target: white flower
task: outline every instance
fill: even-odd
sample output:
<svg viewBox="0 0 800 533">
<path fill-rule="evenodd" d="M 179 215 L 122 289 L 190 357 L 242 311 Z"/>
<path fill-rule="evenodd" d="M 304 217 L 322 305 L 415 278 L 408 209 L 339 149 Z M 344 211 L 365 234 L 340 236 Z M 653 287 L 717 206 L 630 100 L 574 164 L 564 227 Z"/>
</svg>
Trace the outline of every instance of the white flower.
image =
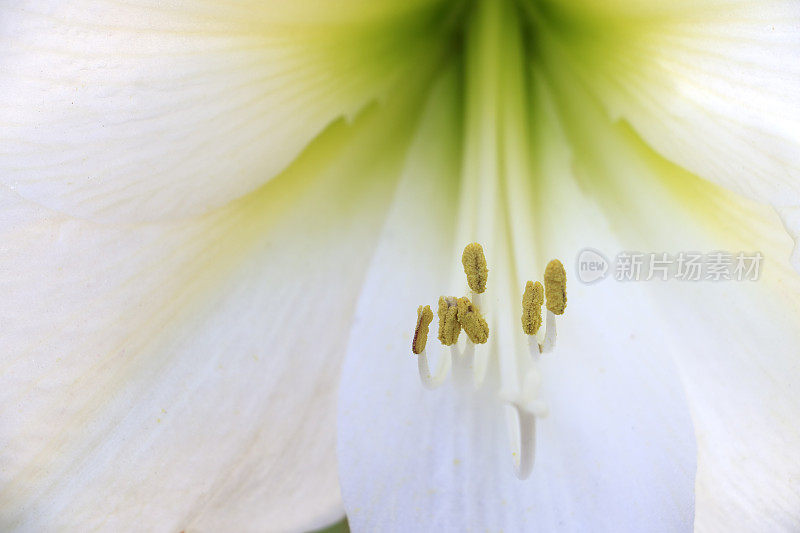
<svg viewBox="0 0 800 533">
<path fill-rule="evenodd" d="M 794 2 L 552 2 L 548 1 L 404 2 L 77 2 L 9 2 L 0 8 L 0 525 L 3 530 L 283 531 L 318 527 L 341 516 L 342 502 L 354 530 L 665 531 L 794 530 L 800 523 L 800 431 L 795 421 L 800 405 L 800 281 L 788 263 L 792 244 L 772 206 L 795 238 L 800 230 L 800 13 Z M 492 386 L 475 389 L 457 376 L 432 393 L 421 387 L 409 345 L 416 306 L 461 290 L 460 249 L 473 240 L 485 245 L 493 294 L 492 330 L 500 339 L 519 332 L 519 301 L 526 279 L 538 279 L 550 257 L 570 263 L 580 249 L 666 251 L 759 250 L 766 260 L 758 283 L 570 283 L 569 309 L 559 325 L 558 350 L 542 359 L 542 391 L 551 413 L 537 424 L 536 463 L 529 480 L 514 477 L 499 392 Z M 507 352 L 491 339 L 485 352 L 490 377 Z"/>
</svg>

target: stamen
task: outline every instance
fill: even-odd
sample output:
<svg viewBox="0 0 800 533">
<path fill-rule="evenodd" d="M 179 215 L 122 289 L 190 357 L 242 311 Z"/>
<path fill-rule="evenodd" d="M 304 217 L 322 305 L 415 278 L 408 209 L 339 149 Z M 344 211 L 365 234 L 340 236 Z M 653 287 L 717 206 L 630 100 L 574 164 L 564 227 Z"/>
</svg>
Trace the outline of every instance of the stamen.
<svg viewBox="0 0 800 533">
<path fill-rule="evenodd" d="M 439 329 L 438 338 L 444 345 L 449 346 L 453 345 L 457 342 L 461 329 L 461 325 L 458 320 L 458 313 L 457 298 L 441 296 L 439 299 L 438 308 Z"/>
<path fill-rule="evenodd" d="M 562 263 L 558 259 L 553 259 L 547 265 L 544 276 L 545 282 L 545 290 L 547 302 L 546 329 L 545 338 L 540 347 L 540 352 L 545 353 L 551 352 L 555 346 L 557 334 L 555 315 L 560 315 L 564 313 L 567 301 L 566 290 L 566 273 Z"/>
<path fill-rule="evenodd" d="M 555 314 L 548 309 L 546 316 L 546 330 L 545 337 L 539 348 L 540 353 L 548 353 L 553 351 L 556 343 L 557 331 Z"/>
<path fill-rule="evenodd" d="M 566 273 L 562 263 L 558 259 L 553 259 L 548 264 L 545 270 L 544 277 L 544 283 L 547 302 L 547 309 L 557 315 L 563 314 L 567 303 L 566 288 Z"/>
<path fill-rule="evenodd" d="M 429 328 L 433 315 L 430 306 L 419 306 L 412 350 L 418 357 L 418 370 L 423 387 L 430 389 L 439 387 L 452 369 L 454 382 L 459 386 L 466 384 L 471 373 L 475 387 L 482 387 L 490 359 L 497 362 L 497 396 L 506 406 L 515 475 L 522 480 L 530 476 L 534 465 L 536 419 L 548 416 L 548 405 L 542 394 L 542 374 L 539 367 L 540 353 L 552 351 L 556 338 L 556 314 L 563 314 L 566 306 L 566 273 L 561 261 L 553 260 L 545 268 L 544 283 L 527 281 L 522 298 L 522 328 L 527 337 L 520 336 L 514 325 L 513 306 L 494 307 L 496 300 L 488 299 L 487 304 L 495 333 L 491 346 L 476 350 L 476 344 L 486 344 L 489 337 L 489 324 L 482 314 L 480 301 L 486 288 L 488 270 L 482 246 L 473 242 L 466 246 L 462 255 L 462 264 L 470 286 L 469 297 L 441 296 L 438 301 L 439 339 L 443 345 L 435 373 L 431 372 L 426 347 Z M 502 300 L 513 301 L 517 292 L 516 271 L 506 262 L 500 262 L 497 272 Z M 469 338 L 460 354 L 457 343 L 462 327 Z M 511 254 L 502 241 L 495 251 L 501 259 Z M 542 304 L 547 303 L 546 330 L 542 333 Z M 543 336 L 543 343 L 537 340 Z"/>
<path fill-rule="evenodd" d="M 451 346 L 449 355 L 447 349 L 443 347 L 440 355 L 435 374 L 431 375 L 426 350 L 423 350 L 418 357 L 418 369 L 421 381 L 424 387 L 428 389 L 435 389 L 443 383 L 449 373 L 452 363 L 452 359 L 457 356 L 456 350 L 456 346 Z"/>
<path fill-rule="evenodd" d="M 417 355 L 422 354 L 425 349 L 430 324 L 433 319 L 433 314 L 430 306 L 426 305 L 427 306 L 419 306 L 417 312 L 418 314 L 416 326 L 412 343 L 412 352 Z"/>
<path fill-rule="evenodd" d="M 479 294 L 485 292 L 488 276 L 488 271 L 487 264 L 482 246 L 478 243 L 473 242 L 466 246 L 462 254 L 462 262 L 469 286 L 472 291 Z"/>
<path fill-rule="evenodd" d="M 539 361 L 539 357 L 542 352 L 542 344 L 540 344 L 538 340 L 538 336 L 534 335 L 530 335 L 528 338 L 528 343 L 529 353 L 533 361 L 537 362 Z"/>
<path fill-rule="evenodd" d="M 527 281 L 522 300 L 522 316 L 521 318 L 523 331 L 528 335 L 536 335 L 542 323 L 541 308 L 544 301 L 544 290 L 542 285 L 538 280 L 535 284 L 531 281 Z"/>
<path fill-rule="evenodd" d="M 458 299 L 457 303 L 458 307 L 458 320 L 471 341 L 476 344 L 483 344 L 487 342 L 489 333 L 489 328 L 487 322 L 468 298 L 464 297 Z"/>
</svg>

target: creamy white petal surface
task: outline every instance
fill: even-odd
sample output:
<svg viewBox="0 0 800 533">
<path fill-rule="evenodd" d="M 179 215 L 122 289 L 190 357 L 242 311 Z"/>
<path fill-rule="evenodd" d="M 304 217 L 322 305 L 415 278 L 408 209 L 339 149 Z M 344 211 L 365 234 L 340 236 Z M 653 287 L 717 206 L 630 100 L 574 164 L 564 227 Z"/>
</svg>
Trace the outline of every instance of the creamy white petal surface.
<svg viewBox="0 0 800 533">
<path fill-rule="evenodd" d="M 336 472 L 334 420 L 339 369 L 359 288 L 399 171 L 418 105 L 405 99 L 405 104 L 370 109 L 352 127 L 340 122 L 332 126 L 283 174 L 258 191 L 210 215 L 173 222 L 111 226 L 82 221 L 34 206 L 3 188 L 0 257 L 0 321 L 4 328 L 0 378 L 0 493 L 0 522 L 3 530 L 199 530 L 284 531 L 318 527 L 342 515 Z"/>
<path fill-rule="evenodd" d="M 660 310 L 661 319 L 650 326 L 662 332 L 652 348 L 667 351 L 676 362 L 688 398 L 697 439 L 698 459 L 695 526 L 697 531 L 758 530 L 793 531 L 800 522 L 800 494 L 797 489 L 800 466 L 793 453 L 800 445 L 800 433 L 794 420 L 800 408 L 800 390 L 795 386 L 800 367 L 797 357 L 800 316 L 800 281 L 787 263 L 793 245 L 770 207 L 758 204 L 707 183 L 663 159 L 623 125 L 603 125 L 603 114 L 568 78 L 554 84 L 555 92 L 564 98 L 559 109 L 573 150 L 573 166 L 586 194 L 591 195 L 617 235 L 635 250 L 659 252 L 702 251 L 760 252 L 765 256 L 758 282 L 647 283 L 654 307 Z"/>
<path fill-rule="evenodd" d="M 552 22 L 560 15 L 561 27 L 545 22 L 541 27 L 548 28 L 543 55 L 558 63 L 567 63 L 578 70 L 611 117 L 629 123 L 655 151 L 698 176 L 775 207 L 800 208 L 800 26 L 800 4 L 784 0 L 756 2 L 725 0 L 675 3 L 617 2 L 589 5 L 550 6 L 544 17 Z M 800 223 L 788 213 L 784 219 L 791 234 L 800 233 Z M 799 271 L 800 260 L 793 261 Z"/>
<path fill-rule="evenodd" d="M 800 444 L 800 434 L 796 422 L 796 414 L 800 408 L 800 395 L 797 390 L 797 377 L 800 369 L 796 350 L 800 339 L 797 325 L 800 318 L 800 304 L 794 270 L 782 270 L 779 262 L 766 262 L 763 282 L 754 286 L 704 285 L 700 288 L 680 287 L 674 289 L 660 286 L 656 292 L 673 349 L 687 392 L 695 425 L 699 453 L 698 457 L 696 530 L 702 532 L 726 530 L 757 531 L 795 531 L 800 523 L 800 496 L 797 483 L 800 473 L 795 451 Z M 768 228 L 774 232 L 781 226 L 776 216 Z M 789 250 L 789 243 L 784 243 L 783 250 Z"/>
<path fill-rule="evenodd" d="M 439 45 L 435 40 L 444 28 L 437 3 L 386 4 L 365 9 L 363 1 L 289 7 L 280 2 L 250 2 L 234 5 L 198 0 L 175 2 L 6 2 L 0 9 L 0 124 L 0 180 L 19 195 L 57 211 L 97 221 L 157 220 L 205 213 L 257 188 L 285 168 L 330 121 L 341 116 L 349 117 L 408 77 L 409 69 L 436 56 Z M 418 31 L 421 25 L 433 31 Z"/>
<path fill-rule="evenodd" d="M 405 174 L 364 287 L 342 377 L 339 405 L 339 441 L 340 475 L 348 518 L 354 530 L 419 531 L 504 530 L 515 531 L 580 531 L 591 523 L 593 531 L 656 530 L 688 530 L 692 524 L 695 459 L 694 434 L 676 369 L 665 353 L 646 341 L 659 337 L 650 326 L 656 319 L 657 309 L 614 302 L 614 291 L 573 286 L 570 307 L 560 330 L 559 351 L 544 363 L 546 397 L 551 405 L 551 416 L 537 424 L 537 460 L 531 480 L 519 481 L 514 475 L 503 413 L 494 393 L 488 390 L 473 394 L 471 388 L 449 383 L 433 392 L 422 389 L 409 347 L 416 305 L 434 302 L 451 284 L 450 274 L 460 258 L 452 255 L 455 212 L 450 198 L 458 193 L 453 185 L 417 172 Z M 440 140 L 450 137 L 442 132 L 458 123 L 455 108 L 440 118 L 442 126 L 431 126 L 431 146 L 421 147 L 446 175 L 457 171 L 458 152 Z M 596 221 L 578 190 L 573 188 L 566 203 L 560 204 L 563 217 L 583 212 L 588 221 Z M 560 250 L 570 250 L 583 235 L 565 227 L 550 234 L 561 238 Z M 501 284 L 492 270 L 490 255 L 489 286 Z M 517 301 L 503 303 L 513 306 L 515 325 L 518 329 Z M 429 351 L 436 354 L 439 342 L 429 340 Z"/>
</svg>

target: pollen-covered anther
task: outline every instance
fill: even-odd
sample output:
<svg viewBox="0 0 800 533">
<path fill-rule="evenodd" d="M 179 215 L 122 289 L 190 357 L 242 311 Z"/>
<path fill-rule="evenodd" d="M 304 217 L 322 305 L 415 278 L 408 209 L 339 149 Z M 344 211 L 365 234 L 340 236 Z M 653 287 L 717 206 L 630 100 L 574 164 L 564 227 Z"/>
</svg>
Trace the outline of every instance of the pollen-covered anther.
<svg viewBox="0 0 800 533">
<path fill-rule="evenodd" d="M 427 338 L 429 331 L 429 326 L 433 319 L 433 313 L 429 305 L 423 306 L 419 306 L 417 313 L 417 321 L 412 344 L 412 353 L 419 355 L 424 351 L 427 343 Z"/>
<path fill-rule="evenodd" d="M 482 344 L 487 342 L 489 334 L 489 329 L 488 324 L 473 303 L 466 296 L 458 299 L 457 303 L 458 307 L 458 321 L 461 325 L 471 341 L 476 344 Z"/>
<path fill-rule="evenodd" d="M 461 330 L 461 325 L 458 320 L 458 309 L 457 298 L 443 296 L 439 298 L 438 307 L 438 311 L 439 329 L 438 338 L 443 345 L 450 346 L 456 344 Z"/>
<path fill-rule="evenodd" d="M 542 315 L 541 308 L 544 302 L 544 288 L 540 282 L 527 281 L 522 300 L 522 315 L 521 319 L 523 332 L 528 335 L 535 335 L 541 326 L 542 322 Z"/>
<path fill-rule="evenodd" d="M 470 289 L 476 293 L 482 293 L 486 290 L 486 286 L 488 278 L 488 270 L 486 260 L 482 246 L 478 243 L 473 242 L 466 246 L 462 254 L 462 263 Z"/>
<path fill-rule="evenodd" d="M 566 273 L 563 265 L 558 259 L 553 259 L 548 264 L 545 270 L 544 277 L 544 284 L 547 303 L 546 304 L 547 309 L 556 315 L 560 315 L 564 313 L 567 301 L 566 290 Z"/>
</svg>

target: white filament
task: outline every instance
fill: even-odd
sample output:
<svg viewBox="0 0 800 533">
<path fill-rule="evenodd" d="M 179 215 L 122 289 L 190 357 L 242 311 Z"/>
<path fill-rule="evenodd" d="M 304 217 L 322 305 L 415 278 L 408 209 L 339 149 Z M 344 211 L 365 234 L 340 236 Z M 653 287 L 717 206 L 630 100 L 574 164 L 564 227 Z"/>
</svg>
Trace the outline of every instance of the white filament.
<svg viewBox="0 0 800 533">
<path fill-rule="evenodd" d="M 431 374 L 426 351 L 425 349 L 417 356 L 419 373 L 422 384 L 428 389 L 434 389 L 440 386 L 445 380 L 449 372 L 452 365 L 452 357 L 456 355 L 454 345 L 449 353 L 443 346 L 440 354 L 435 374 Z"/>
<path fill-rule="evenodd" d="M 555 313 L 547 309 L 546 318 L 546 329 L 544 341 L 542 342 L 541 349 L 542 353 L 551 353 L 555 347 L 557 334 Z"/>
<path fill-rule="evenodd" d="M 512 459 L 515 475 L 522 480 L 527 479 L 530 475 L 533 469 L 535 458 L 535 440 L 536 416 L 522 408 L 516 405 L 507 406 L 509 421 L 509 436 L 511 445 Z"/>
</svg>

